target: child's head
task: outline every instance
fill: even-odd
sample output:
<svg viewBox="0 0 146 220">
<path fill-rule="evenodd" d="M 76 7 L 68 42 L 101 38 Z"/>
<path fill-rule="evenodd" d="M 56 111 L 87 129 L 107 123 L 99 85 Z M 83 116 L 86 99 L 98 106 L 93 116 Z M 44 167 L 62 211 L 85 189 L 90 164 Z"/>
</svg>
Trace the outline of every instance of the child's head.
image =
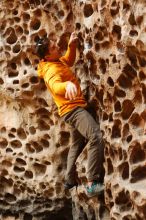
<svg viewBox="0 0 146 220">
<path fill-rule="evenodd" d="M 37 55 L 40 59 L 46 59 L 51 61 L 56 60 L 61 56 L 60 50 L 54 41 L 50 40 L 46 37 L 39 39 L 36 44 L 35 51 Z"/>
</svg>

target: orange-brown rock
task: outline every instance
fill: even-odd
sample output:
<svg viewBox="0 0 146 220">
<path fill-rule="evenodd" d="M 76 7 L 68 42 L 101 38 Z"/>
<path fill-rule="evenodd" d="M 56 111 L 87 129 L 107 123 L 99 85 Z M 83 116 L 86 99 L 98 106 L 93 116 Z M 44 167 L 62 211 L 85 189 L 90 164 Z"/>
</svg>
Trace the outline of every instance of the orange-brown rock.
<svg viewBox="0 0 146 220">
<path fill-rule="evenodd" d="M 108 219 L 115 220 L 146 220 L 146 117 L 146 0 L 80 0 L 76 1 L 62 0 L 1 0 L 0 5 L 0 95 L 0 220 L 20 220 L 71 219 L 71 212 L 74 220 L 104 220 Z M 71 140 L 69 128 L 58 116 L 56 107 L 45 86 L 44 82 L 37 77 L 36 69 L 39 61 L 33 52 L 34 45 L 38 38 L 47 34 L 50 38 L 58 41 L 63 54 L 66 48 L 71 31 L 76 31 L 79 39 L 76 63 L 73 69 L 80 82 L 82 90 L 98 117 L 105 140 L 105 197 L 88 199 L 82 185 L 68 193 L 64 193 L 63 185 L 67 154 Z M 85 173 L 86 169 L 87 154 L 86 147 L 77 161 L 77 171 L 82 184 L 86 183 Z"/>
</svg>

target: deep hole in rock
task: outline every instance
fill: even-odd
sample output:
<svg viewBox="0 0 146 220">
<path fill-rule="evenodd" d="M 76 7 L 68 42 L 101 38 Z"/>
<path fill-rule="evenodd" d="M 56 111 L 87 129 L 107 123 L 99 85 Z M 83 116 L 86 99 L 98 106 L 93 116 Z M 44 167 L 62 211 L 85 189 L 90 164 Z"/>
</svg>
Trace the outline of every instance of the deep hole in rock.
<svg viewBox="0 0 146 220">
<path fill-rule="evenodd" d="M 19 140 L 14 140 L 10 142 L 11 146 L 14 148 L 21 148 L 22 144 Z"/>
<path fill-rule="evenodd" d="M 46 171 L 47 168 L 46 165 L 45 165 L 38 163 L 34 163 L 33 165 L 35 173 L 35 174 L 39 176 L 40 175 L 44 175 Z"/>
<path fill-rule="evenodd" d="M 19 53 L 21 49 L 21 48 L 20 44 L 15 44 L 17 45 L 14 45 L 13 49 L 13 53 Z"/>
<path fill-rule="evenodd" d="M 102 58 L 101 57 L 98 61 L 99 63 L 99 67 L 103 75 L 104 74 L 106 73 L 106 67 L 107 69 L 106 64 L 106 63 L 104 59 Z"/>
<path fill-rule="evenodd" d="M 35 150 L 31 145 L 30 143 L 26 143 L 26 152 L 29 153 L 34 153 L 35 151 Z"/>
<path fill-rule="evenodd" d="M 129 122 L 136 128 L 136 127 L 139 128 L 140 128 L 143 120 L 139 114 L 135 112 L 135 114 L 134 112 L 130 118 Z"/>
<path fill-rule="evenodd" d="M 41 98 L 38 98 L 37 100 L 39 104 L 43 106 L 43 107 L 47 107 L 48 105 L 45 99 Z"/>
<path fill-rule="evenodd" d="M 24 23 L 25 23 L 29 22 L 30 18 L 30 17 L 29 13 L 23 12 L 22 16 L 23 18 Z"/>
<path fill-rule="evenodd" d="M 62 30 L 63 28 L 60 22 L 58 22 L 55 26 L 55 28 L 57 32 Z"/>
<path fill-rule="evenodd" d="M 144 161 L 146 156 L 145 153 L 145 152 L 142 148 L 140 144 L 141 143 L 139 143 L 136 141 L 130 145 L 128 150 L 130 157 L 129 155 L 129 159 L 130 163 L 134 164 L 140 162 L 140 161 Z"/>
<path fill-rule="evenodd" d="M 17 64 L 15 62 L 11 62 L 13 63 L 10 63 L 11 68 L 15 70 L 17 69 Z"/>
<path fill-rule="evenodd" d="M 44 130 L 48 130 L 47 131 L 50 129 L 50 125 L 48 124 L 43 120 L 39 119 L 38 122 L 38 129 L 42 131 Z"/>
<path fill-rule="evenodd" d="M 17 72 L 12 71 L 10 72 L 8 72 L 8 77 L 10 77 L 10 78 L 18 76 L 19 73 L 16 71 Z"/>
<path fill-rule="evenodd" d="M 109 118 L 109 122 L 113 121 L 113 113 L 110 113 Z"/>
<path fill-rule="evenodd" d="M 138 36 L 138 32 L 135 30 L 131 30 L 129 33 L 130 36 L 135 37 L 133 36 Z"/>
<path fill-rule="evenodd" d="M 131 13 L 128 20 L 131 26 L 132 25 L 136 25 L 136 23 L 134 13 Z"/>
<path fill-rule="evenodd" d="M 41 145 L 46 148 L 50 147 L 49 146 L 49 142 L 45 139 L 42 138 L 40 141 Z"/>
<path fill-rule="evenodd" d="M 146 108 L 141 114 L 141 118 L 145 120 L 143 121 L 146 121 Z"/>
<path fill-rule="evenodd" d="M 124 100 L 122 104 L 122 110 L 121 115 L 123 119 L 128 119 L 131 115 L 135 108 L 135 107 L 132 101 L 130 100 Z"/>
<path fill-rule="evenodd" d="M 19 18 L 21 17 L 14 17 L 15 22 L 18 23 L 19 23 L 21 19 Z"/>
<path fill-rule="evenodd" d="M 118 193 L 115 199 L 115 203 L 119 205 L 125 204 L 129 202 L 130 201 L 130 197 L 129 192 L 125 192 L 123 189 L 122 191 Z"/>
<path fill-rule="evenodd" d="M 76 29 L 79 30 L 80 30 L 81 26 L 81 24 L 80 23 L 76 23 Z"/>
<path fill-rule="evenodd" d="M 146 74 L 142 71 L 139 72 L 139 77 L 141 81 L 146 79 Z"/>
<path fill-rule="evenodd" d="M 100 91 L 96 91 L 96 96 L 100 102 L 103 107 L 103 96 L 104 94 L 103 89 L 98 90 Z"/>
<path fill-rule="evenodd" d="M 114 122 L 114 124 L 112 128 L 112 133 L 111 137 L 113 138 L 117 138 L 121 137 L 121 130 L 122 124 L 120 120 L 118 119 L 117 118 Z"/>
<path fill-rule="evenodd" d="M 127 139 L 126 139 L 128 143 L 132 141 L 133 136 L 131 135 L 127 136 Z"/>
<path fill-rule="evenodd" d="M 115 112 L 120 112 L 122 108 L 121 109 L 121 105 L 120 101 L 117 101 L 114 106 Z"/>
<path fill-rule="evenodd" d="M 126 64 L 123 69 L 122 71 L 124 75 L 125 74 L 128 78 L 133 79 L 137 76 L 137 72 L 136 71 L 131 65 L 127 64 Z"/>
<path fill-rule="evenodd" d="M 62 19 L 64 16 L 65 15 L 63 10 L 59 10 L 61 11 L 58 11 L 57 15 L 59 19 Z"/>
<path fill-rule="evenodd" d="M 114 95 L 118 97 L 126 97 L 126 94 L 124 90 L 122 90 L 116 86 L 115 88 Z"/>
<path fill-rule="evenodd" d="M 13 194 L 7 193 L 6 192 L 5 197 L 6 202 L 10 203 L 14 203 L 17 199 L 16 198 Z"/>
<path fill-rule="evenodd" d="M 119 172 L 120 172 L 122 177 L 124 180 L 129 178 L 129 166 L 128 162 L 126 162 L 122 163 L 121 165 L 119 165 L 118 169 L 119 167 Z"/>
<path fill-rule="evenodd" d="M 37 9 L 34 11 L 34 15 L 37 17 L 41 17 L 42 15 L 42 10 L 38 8 L 39 9 Z"/>
<path fill-rule="evenodd" d="M 117 49 L 120 53 L 124 53 L 125 51 L 124 45 L 120 42 L 117 42 L 116 47 L 117 45 Z"/>
<path fill-rule="evenodd" d="M 23 167 L 14 166 L 13 170 L 17 173 L 24 172 L 25 170 L 25 168 Z"/>
<path fill-rule="evenodd" d="M 135 93 L 135 95 L 132 101 L 133 101 L 134 104 L 135 102 L 135 106 L 138 105 L 142 104 L 142 100 L 143 102 L 142 98 L 142 94 L 141 90 L 136 90 Z"/>
<path fill-rule="evenodd" d="M 134 67 L 136 70 L 138 67 L 137 60 L 137 56 L 138 52 L 136 47 L 132 46 L 127 46 L 126 50 L 126 54 L 131 63 L 132 67 Z"/>
<path fill-rule="evenodd" d="M 137 56 L 139 63 L 141 67 L 146 67 L 146 59 L 145 58 L 141 56 Z"/>
<path fill-rule="evenodd" d="M 19 80 L 15 80 L 14 79 L 13 84 L 19 84 Z"/>
<path fill-rule="evenodd" d="M 95 45 L 95 49 L 97 53 L 100 49 L 100 44 L 96 43 Z"/>
<path fill-rule="evenodd" d="M 118 82 L 121 87 L 126 89 L 127 88 L 131 88 L 132 86 L 132 82 L 129 78 L 122 74 L 121 74 L 119 78 L 118 77 Z"/>
<path fill-rule="evenodd" d="M 50 114 L 50 112 L 45 108 L 39 108 L 36 110 L 36 114 L 43 116 L 43 115 L 46 116 L 44 115 L 49 116 Z"/>
<path fill-rule="evenodd" d="M 43 149 L 43 148 L 39 143 L 35 141 L 31 141 L 31 144 L 36 151 L 37 153 L 42 151 Z"/>
<path fill-rule="evenodd" d="M 110 77 L 108 77 L 107 82 L 111 87 L 114 87 L 114 82 L 112 78 Z"/>
<path fill-rule="evenodd" d="M 102 49 L 106 49 L 110 48 L 110 42 L 109 41 L 105 41 L 101 43 L 101 45 Z"/>
<path fill-rule="evenodd" d="M 39 83 L 38 82 L 38 77 L 33 76 L 33 77 L 30 78 L 30 82 L 33 84 Z"/>
<path fill-rule="evenodd" d="M 3 186 L 4 184 L 5 188 L 7 186 L 12 187 L 13 185 L 13 180 L 11 178 L 7 178 L 1 175 L 0 181 Z"/>
<path fill-rule="evenodd" d="M 107 173 L 109 176 L 112 172 L 113 174 L 114 169 L 110 158 L 107 158 Z"/>
<path fill-rule="evenodd" d="M 1 171 L 1 175 L 2 177 L 8 175 L 8 171 L 6 169 L 2 169 Z"/>
<path fill-rule="evenodd" d="M 17 15 L 18 14 L 18 10 L 14 10 L 13 13 L 13 15 Z"/>
<path fill-rule="evenodd" d="M 83 11 L 84 12 L 84 16 L 87 17 L 91 16 L 93 13 L 93 9 L 91 4 L 85 4 Z"/>
<path fill-rule="evenodd" d="M 122 39 L 121 38 L 121 27 L 119 25 L 115 25 L 114 24 L 113 29 L 112 31 L 113 35 L 117 36 L 118 40 Z"/>
<path fill-rule="evenodd" d="M 139 15 L 136 19 L 136 23 L 140 26 L 143 21 L 144 18 L 142 14 L 140 17 Z"/>
<path fill-rule="evenodd" d="M 34 20 L 32 20 L 30 24 L 30 27 L 34 30 L 38 30 L 39 29 L 41 24 L 40 20 L 36 19 Z"/>
<path fill-rule="evenodd" d="M 126 151 L 123 150 L 123 152 L 121 148 L 119 148 L 119 155 L 121 160 L 122 160 L 124 156 L 124 159 L 127 159 L 127 155 Z"/>
<path fill-rule="evenodd" d="M 61 131 L 60 133 L 60 137 L 59 142 L 61 145 L 67 145 L 69 141 L 70 133 L 65 131 Z"/>
<path fill-rule="evenodd" d="M 13 128 L 12 126 L 11 131 L 11 132 L 15 133 L 16 132 L 16 128 Z"/>
<path fill-rule="evenodd" d="M 95 34 L 94 38 L 95 40 L 102 41 L 104 39 L 104 35 L 103 32 L 99 31 Z"/>
<path fill-rule="evenodd" d="M 4 166 L 7 167 L 11 167 L 12 166 L 12 162 L 8 160 L 4 160 L 0 163 Z"/>
<path fill-rule="evenodd" d="M 28 179 L 32 179 L 33 177 L 33 172 L 28 170 L 26 170 L 24 176 L 24 177 Z"/>
<path fill-rule="evenodd" d="M 24 220 L 32 220 L 33 218 L 33 216 L 31 214 L 25 213 L 23 219 Z"/>
<path fill-rule="evenodd" d="M 7 38 L 7 42 L 8 44 L 12 44 L 16 43 L 17 39 L 17 37 L 15 33 L 14 29 L 11 28 L 9 37 Z"/>
<path fill-rule="evenodd" d="M 17 134 L 20 139 L 26 139 L 27 135 L 26 137 L 26 133 L 23 128 L 18 128 L 17 130 Z"/>
<path fill-rule="evenodd" d="M 113 63 L 117 63 L 117 60 L 116 55 L 111 55 L 113 56 L 112 61 Z"/>
<path fill-rule="evenodd" d="M 131 174 L 131 178 L 130 182 L 133 183 L 134 183 L 143 179 L 146 179 L 146 166 L 145 165 L 143 166 L 139 166 L 132 170 Z"/>
<path fill-rule="evenodd" d="M 102 117 L 103 121 L 108 120 L 108 114 L 105 112 L 104 112 Z"/>
<path fill-rule="evenodd" d="M 141 218 L 141 216 L 137 213 L 135 213 L 135 216 L 137 220 L 143 220 L 143 218 Z M 139 209 L 141 214 L 143 211 L 143 209 L 142 211 L 140 207 Z M 144 211 L 146 209 L 144 206 Z M 146 214 L 145 215 L 146 217 Z"/>
<path fill-rule="evenodd" d="M 28 88 L 30 84 L 29 83 L 25 83 L 20 86 L 25 89 L 26 88 Z"/>
<path fill-rule="evenodd" d="M 2 78 L 0 78 L 0 85 L 4 84 L 4 82 Z"/>
<path fill-rule="evenodd" d="M 25 58 L 24 61 L 25 65 L 30 65 L 30 60 L 27 58 Z"/>
<path fill-rule="evenodd" d="M 63 167 L 61 163 L 59 166 L 58 164 L 57 168 L 56 166 L 57 172 L 61 172 L 63 169 Z"/>
<path fill-rule="evenodd" d="M 8 142 L 6 138 L 0 138 L 0 148 L 6 148 L 8 144 Z"/>
<path fill-rule="evenodd" d="M 20 165 L 24 166 L 27 165 L 26 161 L 20 158 L 16 158 L 16 162 Z"/>
<path fill-rule="evenodd" d="M 123 3 L 123 10 L 124 8 L 127 12 L 129 10 L 131 6 L 127 3 L 127 1 L 126 1 L 124 2 Z"/>
<path fill-rule="evenodd" d="M 32 135 L 36 133 L 36 130 L 34 126 L 30 126 L 32 127 L 29 127 L 30 134 L 32 134 Z"/>
<path fill-rule="evenodd" d="M 24 207 L 26 207 L 30 205 L 31 203 L 29 199 L 23 199 L 19 201 L 18 204 L 21 208 Z M 23 186 L 21 186 L 21 190 L 25 190 Z"/>
<path fill-rule="evenodd" d="M 14 151 L 10 148 L 6 148 L 6 153 L 10 153 Z"/>
<path fill-rule="evenodd" d="M 23 33 L 23 28 L 21 26 L 17 25 L 15 28 L 17 35 L 17 36 L 21 36 Z"/>
<path fill-rule="evenodd" d="M 10 133 L 7 135 L 11 138 L 15 138 L 16 136 L 14 134 Z M 13 82 L 14 84 L 14 81 Z"/>
<path fill-rule="evenodd" d="M 63 203 L 63 206 L 59 208 L 57 209 L 59 210 L 50 211 L 52 212 L 48 211 L 45 211 L 39 214 L 36 214 L 35 217 L 37 218 L 41 218 L 43 220 L 52 220 L 50 219 L 55 220 L 73 220 L 73 216 L 72 215 L 74 214 L 74 210 L 72 214 L 72 211 L 73 207 L 72 206 L 72 201 L 68 199 L 65 199 Z M 49 203 L 51 203 L 50 206 L 52 206 L 52 200 L 48 201 L 48 202 L 46 201 L 47 205 L 48 203 L 47 207 L 49 207 Z M 61 201 L 55 201 L 55 203 L 59 203 Z M 86 220 L 85 217 L 84 220 Z"/>
<path fill-rule="evenodd" d="M 111 6 L 110 12 L 112 17 L 113 17 L 117 14 L 119 13 L 119 5 L 117 3 L 116 5 L 114 1 Z"/>
</svg>

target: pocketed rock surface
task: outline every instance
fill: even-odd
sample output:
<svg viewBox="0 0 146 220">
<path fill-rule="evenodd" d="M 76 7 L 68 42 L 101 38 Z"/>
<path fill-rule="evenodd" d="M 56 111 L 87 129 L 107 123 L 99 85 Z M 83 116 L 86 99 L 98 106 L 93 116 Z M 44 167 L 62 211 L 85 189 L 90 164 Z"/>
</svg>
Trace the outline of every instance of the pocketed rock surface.
<svg viewBox="0 0 146 220">
<path fill-rule="evenodd" d="M 50 219 L 57 220 L 65 219 L 84 220 L 104 220 L 108 219 L 115 220 L 142 220 L 146 219 L 146 110 L 146 0 L 140 0 L 77 0 L 70 1 L 66 0 L 35 0 L 31 1 L 25 0 L 1 0 L 0 5 L 0 124 L 0 220 L 46 220 Z M 63 184 L 66 165 L 67 153 L 71 142 L 70 129 L 58 116 L 56 107 L 45 86 L 43 80 L 39 79 L 36 72 L 38 59 L 33 52 L 34 45 L 38 38 L 47 34 L 50 39 L 57 40 L 64 54 L 70 34 L 75 30 L 79 39 L 77 51 L 77 58 L 73 69 L 80 82 L 82 90 L 90 104 L 94 109 L 101 126 L 105 143 L 105 192 L 104 197 L 88 199 L 83 186 L 86 182 L 87 149 L 85 148 L 77 161 L 77 169 L 81 185 L 70 192 L 64 192 Z"/>
</svg>

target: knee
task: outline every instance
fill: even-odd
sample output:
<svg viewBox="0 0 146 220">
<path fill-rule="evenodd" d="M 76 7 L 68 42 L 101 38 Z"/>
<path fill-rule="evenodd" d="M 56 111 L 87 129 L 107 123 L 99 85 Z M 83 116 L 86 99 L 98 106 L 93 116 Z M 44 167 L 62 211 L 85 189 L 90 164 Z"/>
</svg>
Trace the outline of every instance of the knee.
<svg viewBox="0 0 146 220">
<path fill-rule="evenodd" d="M 103 139 L 101 139 L 97 137 L 92 139 L 91 140 L 90 144 L 91 142 L 91 146 L 95 146 L 95 145 L 101 149 L 102 147 L 103 149 L 103 145 L 102 142 L 103 144 L 102 140 Z"/>
<path fill-rule="evenodd" d="M 91 136 L 92 139 L 101 140 L 102 140 L 102 132 L 98 129 L 93 129 Z"/>
</svg>

